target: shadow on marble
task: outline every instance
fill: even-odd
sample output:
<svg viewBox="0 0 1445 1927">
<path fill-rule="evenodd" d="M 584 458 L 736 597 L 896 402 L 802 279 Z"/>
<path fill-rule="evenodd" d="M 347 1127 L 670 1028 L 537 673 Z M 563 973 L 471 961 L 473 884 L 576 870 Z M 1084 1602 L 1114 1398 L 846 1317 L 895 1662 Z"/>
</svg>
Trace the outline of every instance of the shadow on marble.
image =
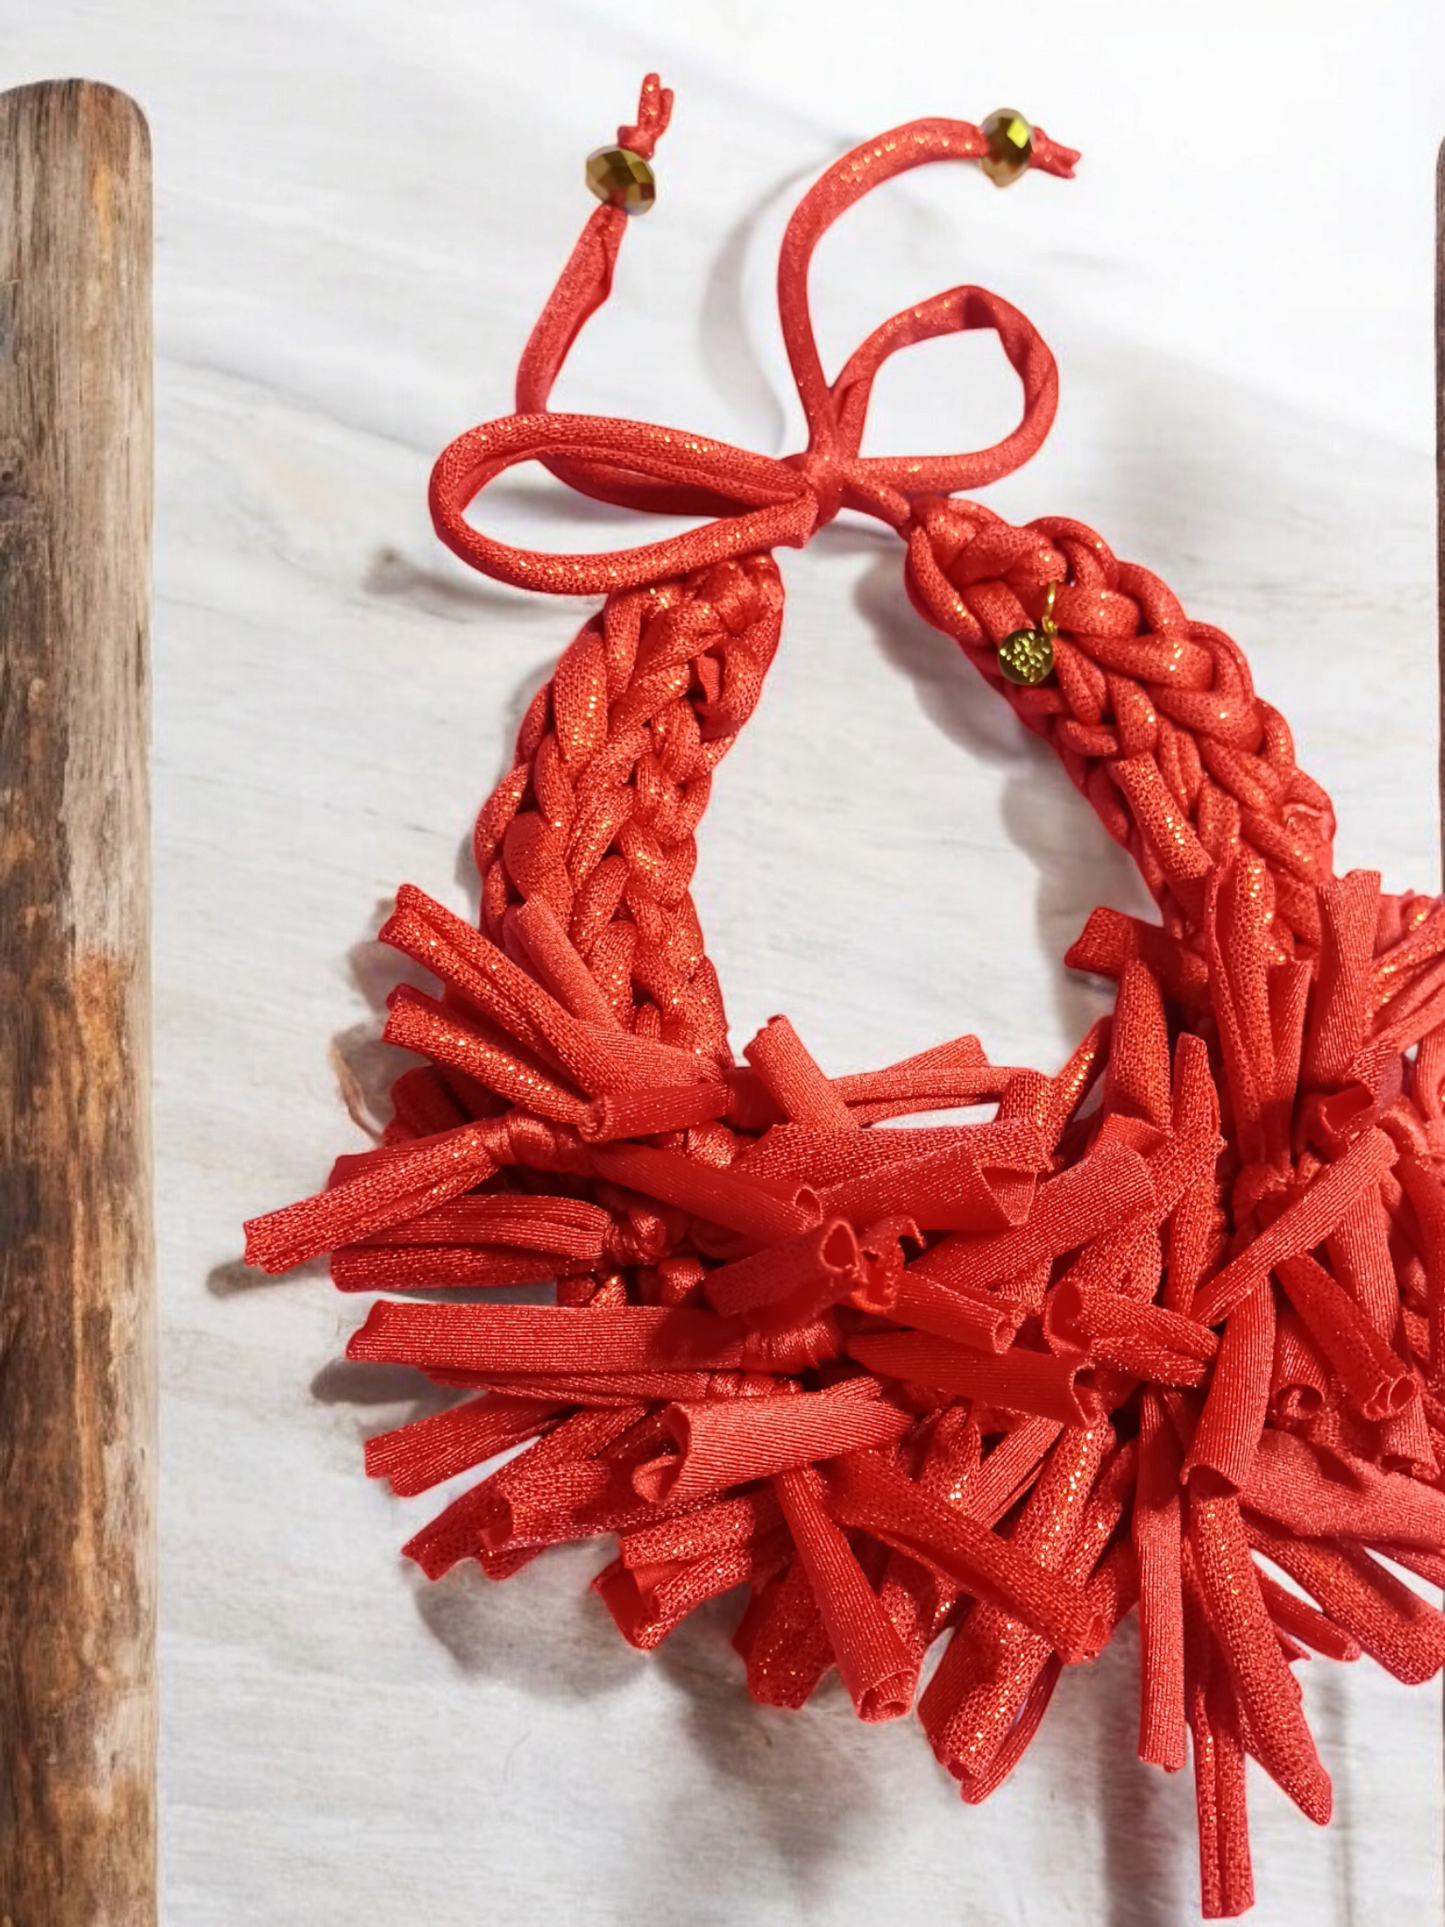
<svg viewBox="0 0 1445 1927">
<path fill-rule="evenodd" d="M 874 1735 L 857 1721 L 835 1672 L 824 1680 L 805 1708 L 794 1711 L 760 1705 L 747 1694 L 744 1664 L 730 1642 L 746 1596 L 735 1592 L 706 1603 L 665 1640 L 652 1657 L 663 1677 L 689 1701 L 685 1725 L 694 1746 L 726 1788 L 718 1806 L 736 1828 L 736 1801 L 745 1797 L 751 1811 L 750 1847 L 769 1854 L 788 1873 L 800 1900 L 816 1894 L 818 1880 L 832 1862 L 856 1852 L 860 1838 L 877 1834 L 881 1850 L 890 1829 L 890 1762 L 879 1747 L 867 1745 Z M 709 1832 L 712 1810 L 681 1801 L 669 1805 L 665 1825 L 709 1865 L 726 1864 Z M 757 1879 L 757 1868 L 745 1859 L 736 1871 L 744 1890 Z"/>
<path fill-rule="evenodd" d="M 831 1861 L 856 1849 L 859 1834 L 878 1833 L 881 1848 L 889 1827 L 888 1764 L 853 1717 L 836 1679 L 825 1683 L 808 1709 L 796 1714 L 758 1705 L 747 1696 L 742 1663 L 729 1642 L 743 1603 L 740 1592 L 706 1603 L 650 1655 L 627 1646 L 587 1581 L 602 1561 L 596 1545 L 553 1549 L 514 1577 L 496 1584 L 465 1563 L 434 1583 L 412 1574 L 416 1610 L 428 1631 L 469 1678 L 498 1678 L 548 1702 L 587 1701 L 628 1687 L 651 1669 L 688 1700 L 684 1731 L 726 1789 L 716 1803 L 672 1799 L 666 1774 L 658 1780 L 656 1827 L 725 1877 L 730 1856 L 718 1854 L 717 1826 L 737 1832 L 737 1795 L 745 1796 L 750 1807 L 749 1854 L 736 1864 L 739 1882 L 754 1881 L 758 1854 L 786 1867 L 801 1896 Z M 640 1893 L 636 1918 L 651 1917 Z"/>
<path fill-rule="evenodd" d="M 357 941 L 347 953 L 347 964 L 353 982 L 373 1012 L 384 1012 L 389 994 L 401 983 L 420 989 L 435 990 L 435 979 L 423 967 L 400 951 L 380 941 L 376 934 L 391 916 L 395 907 L 394 895 L 377 899 L 367 927 L 369 933 Z"/>
<path fill-rule="evenodd" d="M 223 1299 L 268 1288 L 281 1287 L 328 1277 L 327 1263 L 325 1259 L 310 1260 L 282 1274 L 267 1273 L 246 1263 L 242 1256 L 220 1262 L 212 1267 L 206 1278 L 206 1289 L 212 1297 Z"/>
<path fill-rule="evenodd" d="M 465 895 L 467 913 L 470 921 L 479 928 L 481 920 L 481 880 L 478 874 L 475 857 L 474 828 L 470 824 L 458 843 L 453 869 L 453 881 Z"/>
<path fill-rule="evenodd" d="M 492 1581 L 467 1561 L 433 1582 L 413 1566 L 410 1576 L 417 1613 L 427 1631 L 469 1677 L 499 1677 L 543 1700 L 581 1700 L 612 1692 L 637 1677 L 650 1657 L 623 1643 L 600 1600 L 591 1592 L 581 1567 L 600 1565 L 596 1545 L 553 1550 L 506 1581 Z"/>
<path fill-rule="evenodd" d="M 361 578 L 361 588 L 369 597 L 401 603 L 426 615 L 449 621 L 466 620 L 495 609 L 505 598 L 485 577 L 459 578 L 443 568 L 426 568 L 392 547 L 380 547 L 373 554 Z"/>
<path fill-rule="evenodd" d="M 495 775 L 483 794 L 477 797 L 466 812 L 453 867 L 453 881 L 464 894 L 470 920 L 479 926 L 482 886 L 476 865 L 474 841 L 475 820 L 478 812 L 512 764 L 515 744 L 528 708 L 539 690 L 550 681 L 555 668 L 555 658 L 529 673 L 517 683 L 497 723 L 498 753 Z M 559 659 L 579 625 L 568 627 L 558 642 L 557 653 Z"/>
<path fill-rule="evenodd" d="M 1066 1669 L 1056 1701 L 1061 1716 L 1077 1729 L 1078 1746 L 1070 1746 L 1062 1776 L 1071 1798 L 1097 1807 L 1108 1910 L 1104 1927 L 1172 1927 L 1195 1916 L 1198 1904 L 1197 1860 L 1181 1853 L 1180 1841 L 1193 1839 L 1193 1776 L 1190 1768 L 1171 1776 L 1138 1761 L 1138 1623 L 1131 1618 L 1089 1668 Z"/>
<path fill-rule="evenodd" d="M 354 1406 L 393 1405 L 409 1400 L 434 1412 L 454 1402 L 462 1395 L 454 1388 L 433 1386 L 415 1367 L 336 1358 L 323 1365 L 310 1382 L 311 1399 L 321 1404 Z"/>
<path fill-rule="evenodd" d="M 328 1051 L 347 1110 L 357 1124 L 375 1138 L 392 1112 L 390 1089 L 398 1075 L 414 1064 L 414 1055 L 382 1042 L 388 997 L 402 983 L 434 996 L 438 988 L 436 979 L 421 965 L 376 937 L 394 909 L 395 897 L 377 898 L 363 936 L 347 951 L 347 970 L 373 1016 L 334 1033 Z M 474 925 L 480 921 L 481 883 L 475 864 L 473 829 L 477 812 L 511 764 L 513 746 L 529 705 L 553 672 L 550 664 L 519 679 L 497 723 L 498 748 L 496 774 L 479 797 L 459 799 L 458 815 L 462 823 L 453 869 L 453 881 L 465 896 L 465 914 Z M 419 879 L 419 887 L 436 894 L 438 879 Z"/>
<path fill-rule="evenodd" d="M 414 1064 L 413 1054 L 383 1041 L 388 996 L 402 984 L 435 995 L 437 981 L 422 966 L 372 935 L 360 939 L 347 953 L 347 964 L 352 981 L 364 999 L 372 1015 L 333 1034 L 328 1053 L 346 1109 L 354 1122 L 377 1142 L 392 1111 L 390 1091 L 398 1076 Z M 394 908 L 394 898 L 378 900 L 369 927 L 373 933 L 385 923 Z"/>
<path fill-rule="evenodd" d="M 488 505 L 501 514 L 503 539 L 519 547 L 605 549 L 657 538 L 673 527 L 688 527 L 688 517 L 639 517 L 636 512 L 586 496 L 553 479 L 529 486 L 504 475 L 488 491 Z M 518 590 L 450 558 L 436 543 L 424 561 L 389 543 L 374 548 L 358 581 L 363 594 L 375 600 L 394 603 L 448 623 L 494 618 L 518 608 Z"/>
<path fill-rule="evenodd" d="M 753 445 L 763 449 L 781 447 L 789 417 L 752 335 L 744 300 L 746 268 L 760 223 L 768 210 L 785 199 L 791 201 L 798 186 L 810 178 L 810 170 L 799 170 L 774 183 L 737 217 L 724 236 L 705 281 L 698 330 L 702 364 L 714 392 L 740 417 L 758 422 Z"/>
<path fill-rule="evenodd" d="M 1367 1877 L 1362 1873 L 1358 1831 L 1347 1820 L 1363 1795 L 1355 1749 L 1350 1745 L 1350 1713 L 1355 1701 L 1349 1682 L 1348 1669 L 1321 1661 L 1312 1678 L 1310 1720 L 1320 1755 L 1332 1778 L 1336 1814 L 1346 1823 L 1332 1825 L 1318 1845 L 1333 1857 L 1333 1885 L 1341 1907 L 1341 1927 L 1372 1927 L 1373 1917 L 1369 1911 Z M 1390 1567 L 1395 1576 L 1409 1583 L 1410 1576 L 1398 1567 Z"/>
<path fill-rule="evenodd" d="M 688 1797 L 672 1799 L 666 1774 L 657 1781 L 655 1826 L 722 1883 L 714 1898 L 745 1897 L 766 1860 L 783 1869 L 801 1904 L 817 1901 L 832 1868 L 856 1858 L 862 1840 L 887 1853 L 904 1804 L 950 1791 L 912 1717 L 904 1723 L 914 1777 L 904 1777 L 899 1748 L 856 1719 L 835 1673 L 797 1713 L 761 1706 L 747 1696 L 743 1665 L 730 1642 L 744 1599 L 737 1591 L 705 1603 L 650 1655 L 626 1646 L 586 1581 L 602 1560 L 597 1546 L 552 1549 L 520 1575 L 496 1585 L 465 1564 L 435 1583 L 412 1575 L 417 1616 L 468 1678 L 500 1678 L 546 1702 L 587 1701 L 627 1687 L 650 1667 L 686 1701 L 682 1731 L 718 1782 L 717 1802 L 697 1800 L 695 1782 L 681 1775 Z M 1104 1901 L 1098 1927 L 1173 1927 L 1196 1916 L 1197 1866 L 1179 1843 L 1192 1837 L 1193 1775 L 1164 1776 L 1134 1759 L 1137 1716 L 1137 1640 L 1117 1639 L 1095 1665 L 1067 1670 L 1039 1738 L 1034 1769 L 1046 1778 L 1051 1799 L 1073 1812 L 1056 1839 L 1075 1843 L 1096 1828 L 1102 1853 Z M 1013 1797 L 1035 1797 L 1007 1782 L 992 1802 L 977 1810 L 959 1807 L 951 1822 L 961 1863 L 978 1829 L 1010 1825 L 1001 1809 Z M 738 1838 L 740 1801 L 746 1805 L 746 1856 L 725 1851 Z M 948 1852 L 948 1833 L 933 1839 Z"/>
<path fill-rule="evenodd" d="M 1089 980 L 1063 968 L 1062 956 L 1100 903 L 1153 919 L 1153 907 L 1129 856 L 1108 837 L 1044 744 L 1028 732 L 984 684 L 953 641 L 923 623 L 908 599 L 898 556 L 889 552 L 867 568 L 856 593 L 856 602 L 882 655 L 911 680 L 921 709 L 931 723 L 971 756 L 1007 771 L 1001 808 L 1006 832 L 1034 867 L 1037 877 L 1035 916 L 1040 942 L 1056 963 L 1054 994 L 1059 1016 L 1069 1034 L 1081 1037 L 1101 1011 L 1098 989 Z"/>
<path fill-rule="evenodd" d="M 380 1435 L 434 1416 L 473 1395 L 469 1391 L 432 1383 L 416 1367 L 353 1360 L 343 1356 L 329 1360 L 314 1376 L 309 1387 L 312 1400 L 319 1405 L 352 1407 L 354 1417 L 354 1439 L 359 1446 Z M 378 1408 L 386 1408 L 384 1415 L 371 1416 Z"/>
</svg>

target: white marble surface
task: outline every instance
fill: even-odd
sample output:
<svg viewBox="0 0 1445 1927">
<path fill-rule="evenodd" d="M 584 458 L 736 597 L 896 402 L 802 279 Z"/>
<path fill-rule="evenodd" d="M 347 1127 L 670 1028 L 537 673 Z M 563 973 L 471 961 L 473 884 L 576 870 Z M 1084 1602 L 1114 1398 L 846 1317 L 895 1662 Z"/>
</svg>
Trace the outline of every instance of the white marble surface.
<svg viewBox="0 0 1445 1927">
<path fill-rule="evenodd" d="M 360 1438 L 413 1410 L 412 1384 L 335 1364 L 358 1310 L 315 1275 L 244 1289 L 235 1270 L 241 1218 L 316 1185 L 335 1151 L 358 1142 L 327 1060 L 335 1036 L 372 1071 L 382 967 L 367 945 L 385 896 L 404 877 L 465 906 L 464 840 L 520 712 L 580 615 L 466 578 L 433 544 L 422 499 L 430 457 L 461 425 L 507 408 L 515 353 L 587 209 L 579 171 L 655 63 L 680 93 L 657 214 L 630 240 L 617 297 L 575 355 L 559 404 L 651 416 L 779 452 L 798 439 L 768 305 L 773 250 L 800 183 L 852 140 L 911 115 L 1017 105 L 1087 153 L 1078 181 L 993 194 L 966 170 L 936 169 L 890 188 L 825 246 L 815 283 L 825 350 L 837 357 L 892 307 L 963 278 L 992 284 L 1031 312 L 1062 358 L 1065 397 L 1049 448 L 990 498 L 1006 513 L 1084 518 L 1240 640 L 1341 812 L 1340 858 L 1423 888 L 1436 880 L 1429 252 L 1434 145 L 1445 129 L 1445 21 L 1431 4 L 1162 6 L 641 0 L 462 3 L 3 0 L 3 83 L 83 71 L 131 88 L 151 113 L 157 154 L 160 473 L 156 638 L 157 1026 L 163 1337 L 164 1915 L 179 1927 L 616 1922 L 1167 1926 L 1195 1918 L 1191 1791 L 1132 1762 L 1136 1652 L 1127 1632 L 1096 1670 L 1069 1674 L 1025 1766 L 989 1806 L 961 1809 L 914 1725 L 861 1729 L 836 1691 L 795 1719 L 751 1707 L 715 1614 L 648 1659 L 625 1650 L 584 1585 L 595 1551 L 559 1553 L 501 1589 L 464 1572 L 429 1590 L 395 1552 L 431 1501 L 396 1503 L 361 1478 Z M 972 1027 L 1001 1060 L 1056 1064 L 1097 1004 L 1058 960 L 1094 902 L 1137 903 L 1140 890 L 1064 780 L 904 601 L 896 544 L 846 524 L 786 563 L 791 615 L 768 700 L 716 785 L 697 891 L 739 1038 L 784 1008 L 831 1068 L 875 1064 Z M 1440 1696 L 1316 1662 L 1305 1684 L 1340 1815 L 1321 1836 L 1251 1774 L 1260 1927 L 1427 1922 L 1441 1918 Z M 1007 426 L 1015 398 L 988 342 L 920 349 L 879 384 L 872 448 L 969 446 Z M 613 540 L 539 488 L 518 484 L 494 520 L 548 542 Z"/>
</svg>

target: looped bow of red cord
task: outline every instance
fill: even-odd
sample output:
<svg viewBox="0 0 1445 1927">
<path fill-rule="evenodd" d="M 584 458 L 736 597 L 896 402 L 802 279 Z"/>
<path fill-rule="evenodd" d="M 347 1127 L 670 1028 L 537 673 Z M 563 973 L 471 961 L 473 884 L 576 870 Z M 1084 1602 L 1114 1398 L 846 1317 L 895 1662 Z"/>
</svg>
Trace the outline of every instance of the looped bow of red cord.
<svg viewBox="0 0 1445 1927">
<path fill-rule="evenodd" d="M 869 337 L 830 387 L 813 338 L 807 293 L 808 267 L 818 240 L 837 217 L 879 183 L 927 162 L 984 156 L 985 138 L 968 123 L 928 119 L 894 131 L 844 157 L 811 191 L 789 222 L 779 262 L 779 304 L 785 342 L 809 430 L 807 451 L 781 461 L 686 432 L 633 421 L 545 412 L 552 384 L 582 324 L 606 297 L 627 216 L 608 206 L 594 214 L 525 350 L 517 381 L 518 414 L 470 430 L 447 448 L 432 474 L 431 505 L 438 534 L 459 556 L 484 573 L 513 585 L 557 593 L 596 594 L 647 586 L 718 562 L 804 543 L 843 507 L 863 510 L 904 531 L 918 498 L 983 485 L 1017 468 L 1037 450 L 1054 420 L 1058 373 L 1051 353 L 1025 316 L 983 288 L 957 287 L 894 316 Z M 859 453 L 872 383 L 888 356 L 916 342 L 975 328 L 995 329 L 1024 386 L 1025 412 L 1019 427 L 1000 444 L 972 455 L 866 458 Z M 541 459 L 573 487 L 610 502 L 659 512 L 712 514 L 720 518 L 679 537 L 624 552 L 548 556 L 512 548 L 480 533 L 464 513 L 483 488 L 510 465 Z M 619 144 L 649 156 L 670 115 L 671 96 L 652 76 L 645 85 L 638 126 L 619 129 Z M 1033 164 L 1068 177 L 1078 156 L 1035 130 Z"/>
<path fill-rule="evenodd" d="M 1333 814 L 1233 643 L 1084 526 L 1054 517 L 1017 528 L 953 492 L 1003 475 L 1037 449 L 1055 410 L 1055 363 L 1026 318 L 985 290 L 958 288 L 886 321 L 828 383 L 807 316 L 807 265 L 820 234 L 871 186 L 916 165 L 985 154 L 976 127 L 930 119 L 870 141 L 830 168 L 791 219 L 778 272 L 783 329 L 810 431 L 807 452 L 783 462 L 648 424 L 546 412 L 551 385 L 582 325 L 608 293 L 626 216 L 595 211 L 522 357 L 515 415 L 463 434 L 437 462 L 431 504 L 442 539 L 489 576 L 543 591 L 605 595 L 526 714 L 513 765 L 477 819 L 481 929 L 406 886 L 381 936 L 437 977 L 441 995 L 395 990 L 385 1036 L 426 1060 L 400 1077 L 381 1147 L 339 1159 L 325 1192 L 248 1225 L 248 1259 L 276 1272 L 328 1250 L 341 1289 L 380 1292 L 348 1355 L 409 1365 L 472 1396 L 367 1444 L 367 1470 L 412 1496 L 528 1442 L 415 1535 L 406 1550 L 433 1577 L 466 1558 L 502 1579 L 558 1541 L 614 1534 L 618 1553 L 593 1584 L 626 1640 L 650 1649 L 706 1598 L 748 1588 L 735 1639 L 755 1699 L 797 1708 L 834 1666 L 863 1719 L 907 1713 L 931 1645 L 947 1642 L 917 1706 L 929 1742 L 972 1803 L 1002 1783 L 1037 1730 L 1063 1666 L 1092 1658 L 1137 1603 L 1141 1633 L 1140 1758 L 1175 1771 L 1193 1751 L 1205 1915 L 1236 1915 L 1252 1902 L 1243 1766 L 1249 1755 L 1317 1822 L 1332 1799 L 1291 1668 L 1311 1655 L 1375 1658 L 1401 1680 L 1426 1681 L 1445 1664 L 1445 1619 L 1391 1568 L 1445 1584 L 1445 904 L 1332 870 Z M 994 1065 L 971 1035 L 880 1070 L 829 1076 L 779 1017 L 735 1057 L 688 886 L 713 772 L 755 705 L 779 636 L 784 592 L 770 549 L 801 544 L 843 506 L 898 529 L 912 598 L 1046 741 L 1149 883 L 1159 923 L 1096 910 L 1067 961 L 1118 982 L 1117 1004 L 1055 1075 Z M 997 447 L 971 456 L 864 458 L 859 451 L 871 384 L 888 354 L 931 335 L 993 327 L 1024 384 L 1024 419 Z M 488 480 L 526 458 L 604 500 L 712 518 L 692 532 L 614 555 L 539 556 L 482 535 L 465 511 Z M 1053 590 L 1054 676 L 1023 688 L 1001 675 L 997 645 L 1040 617 Z M 426 1298 L 448 1287 L 508 1287 L 553 1275 L 555 1306 Z M 653 76 L 621 144 L 649 154 L 672 104 Z M 893 1120 L 988 1102 L 990 1122 L 912 1126 Z M 1076 156 L 1035 132 L 1033 165 L 1066 176 Z"/>
</svg>

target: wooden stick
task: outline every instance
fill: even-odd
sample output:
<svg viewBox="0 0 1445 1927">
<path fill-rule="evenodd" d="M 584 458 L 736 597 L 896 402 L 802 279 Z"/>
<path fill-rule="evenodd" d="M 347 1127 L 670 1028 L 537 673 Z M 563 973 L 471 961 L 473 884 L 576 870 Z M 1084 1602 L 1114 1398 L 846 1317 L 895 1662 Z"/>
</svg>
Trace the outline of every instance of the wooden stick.
<svg viewBox="0 0 1445 1927">
<path fill-rule="evenodd" d="M 0 94 L 0 1918 L 16 1927 L 144 1927 L 155 1920 L 154 1502 L 154 1297 L 149 1116 L 148 634 L 152 416 L 150 157 L 145 121 L 131 100 L 97 84 L 57 81 Z"/>
</svg>

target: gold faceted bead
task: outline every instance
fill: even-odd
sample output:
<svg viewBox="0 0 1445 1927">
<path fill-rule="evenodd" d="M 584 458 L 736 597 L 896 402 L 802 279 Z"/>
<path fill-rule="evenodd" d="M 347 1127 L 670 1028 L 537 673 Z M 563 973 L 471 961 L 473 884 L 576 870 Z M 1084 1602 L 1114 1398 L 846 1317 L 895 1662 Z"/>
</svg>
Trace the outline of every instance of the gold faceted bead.
<svg viewBox="0 0 1445 1927">
<path fill-rule="evenodd" d="M 634 151 L 619 147 L 597 149 L 587 158 L 585 171 L 588 187 L 599 200 L 630 215 L 645 213 L 653 206 L 656 194 L 654 172 L 648 160 Z"/>
<path fill-rule="evenodd" d="M 1029 167 L 1033 152 L 1032 128 L 1026 119 L 1015 110 L 1004 108 L 991 113 L 981 125 L 988 151 L 980 163 L 983 171 L 996 186 L 1008 186 Z"/>
<path fill-rule="evenodd" d="M 1054 665 L 1054 649 L 1050 635 L 1042 629 L 1025 628 L 1015 631 L 1008 635 L 998 647 L 998 663 L 1005 677 L 1016 685 L 1035 686 L 1043 683 L 1052 672 Z"/>
</svg>

